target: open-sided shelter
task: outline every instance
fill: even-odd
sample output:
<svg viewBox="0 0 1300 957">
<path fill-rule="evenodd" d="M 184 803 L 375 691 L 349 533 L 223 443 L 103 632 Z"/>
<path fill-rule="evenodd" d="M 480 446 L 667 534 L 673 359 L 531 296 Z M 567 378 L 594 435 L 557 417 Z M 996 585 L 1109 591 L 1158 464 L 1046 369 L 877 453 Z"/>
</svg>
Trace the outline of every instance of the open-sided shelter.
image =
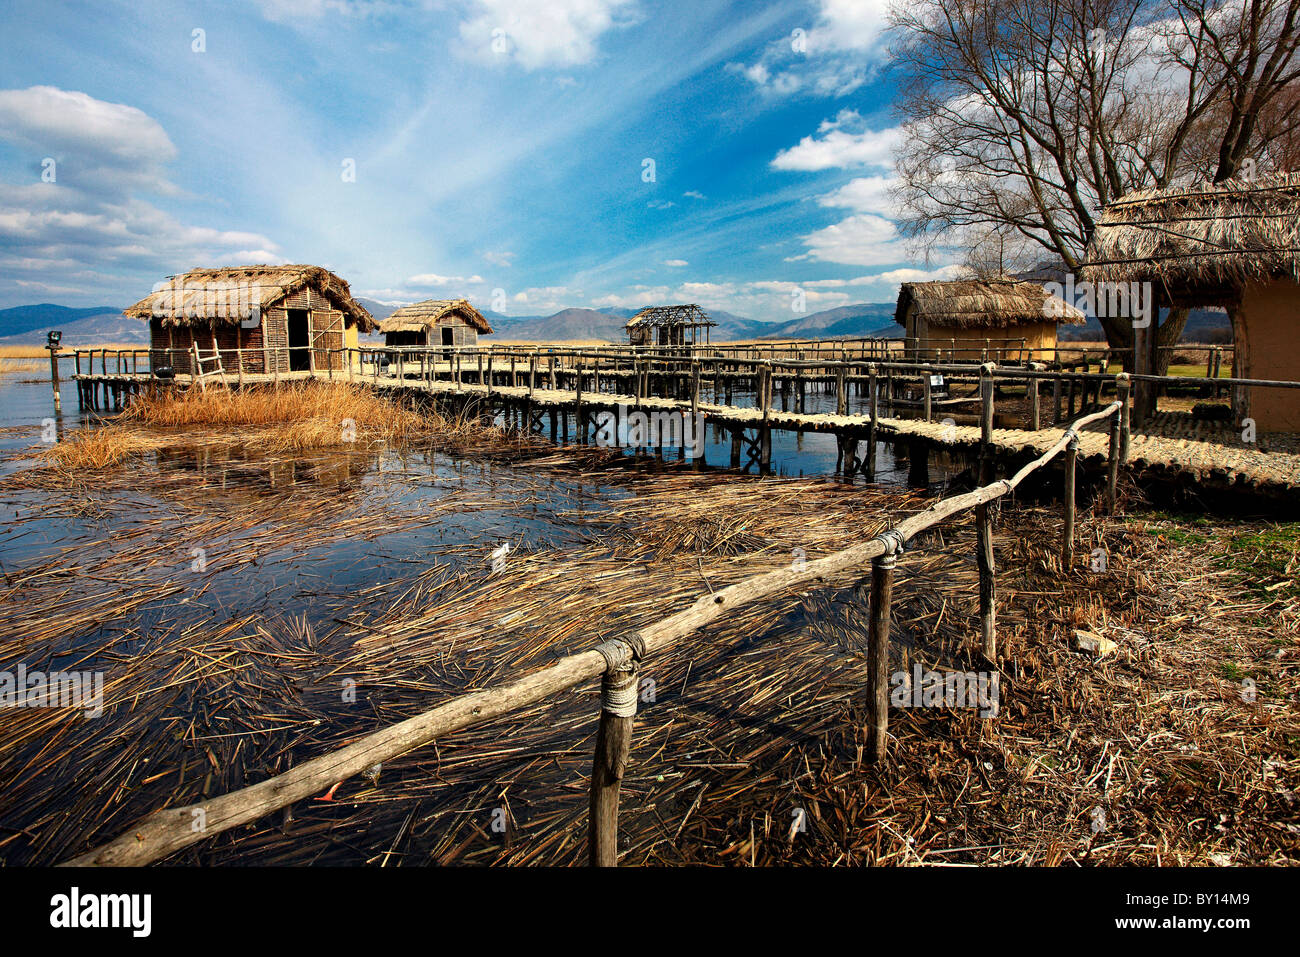
<svg viewBox="0 0 1300 957">
<path fill-rule="evenodd" d="M 707 343 L 709 339 L 709 329 L 716 325 L 698 305 L 692 304 L 647 307 L 639 312 L 628 321 L 626 327 L 631 345 L 667 347 L 676 347 Z"/>
</svg>

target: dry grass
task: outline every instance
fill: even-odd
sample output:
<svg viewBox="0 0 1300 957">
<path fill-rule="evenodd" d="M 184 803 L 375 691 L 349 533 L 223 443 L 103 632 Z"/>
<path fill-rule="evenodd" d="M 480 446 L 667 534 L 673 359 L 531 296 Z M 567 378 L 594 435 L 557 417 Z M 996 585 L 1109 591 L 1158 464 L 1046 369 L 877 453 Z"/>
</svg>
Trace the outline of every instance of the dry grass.
<svg viewBox="0 0 1300 957">
<path fill-rule="evenodd" d="M 48 379 L 49 362 L 48 357 L 44 359 L 0 356 L 0 374 L 31 373 L 45 372 Z"/>
<path fill-rule="evenodd" d="M 657 695 L 640 709 L 620 819 L 625 864 L 1160 864 L 1293 862 L 1300 818 L 1295 623 L 1298 597 L 1274 586 L 1295 571 L 1295 537 L 1266 569 L 1257 560 L 1280 553 L 1272 527 L 1223 555 L 1216 527 L 1082 516 L 1079 560 L 1066 572 L 1058 559 L 1059 509 L 1006 509 L 997 537 L 1003 700 L 996 720 L 949 708 L 892 711 L 890 759 L 882 768 L 863 763 L 860 703 L 866 676 L 866 612 L 861 592 L 809 588 L 745 610 L 645 664 Z M 553 513 L 552 520 L 584 530 L 587 539 L 561 548 L 517 551 L 501 575 L 481 567 L 492 539 L 452 543 L 481 561 L 458 568 L 432 562 L 399 579 L 388 569 L 364 592 L 316 598 L 311 621 L 277 619 L 204 596 L 206 585 L 172 585 L 190 596 L 166 611 L 176 622 L 134 647 L 129 619 L 94 643 L 109 642 L 105 717 L 81 722 L 55 711 L 17 713 L 0 739 L 0 772 L 13 770 L 14 787 L 0 801 L 15 830 L 0 838 L 0 859 L 11 864 L 56 862 L 125 830 L 138 815 L 250 784 L 469 689 L 486 687 L 689 605 L 703 592 L 787 563 L 795 546 L 812 558 L 869 536 L 925 502 L 896 492 L 812 481 L 664 474 L 635 480 L 611 509 Z M 179 853 L 173 863 L 572 864 L 582 861 L 596 699 L 593 684 L 385 764 L 377 781 L 348 780 L 327 800 L 315 799 Z M 895 665 L 977 670 L 972 528 L 961 522 L 913 546 L 900 564 L 894 608 Z M 90 612 L 61 605 L 69 568 L 93 564 L 93 549 L 81 547 L 13 575 L 5 597 L 25 610 L 0 658 L 32 657 Z M 136 531 L 119 580 L 104 583 L 124 607 L 149 588 L 147 569 L 174 524 L 163 517 Z M 222 574 L 235 574 L 282 534 L 297 535 L 316 520 L 288 513 L 231 552 Z M 1097 630 L 1120 642 L 1120 653 L 1100 662 L 1071 649 L 1073 628 Z M 446 503 L 447 513 L 502 506 L 500 489 Z M 352 515 L 321 540 L 374 526 L 375 516 Z M 1099 546 L 1111 557 L 1106 575 L 1089 572 L 1086 552 Z M 339 703 L 341 678 L 356 679 L 357 704 Z M 1242 701 L 1241 674 L 1255 679 L 1259 700 Z M 790 835 L 793 810 L 805 811 L 807 832 Z M 498 809 L 510 824 L 505 835 L 488 829 Z M 324 502 L 320 525 L 338 508 Z M 555 480 L 538 473 L 538 493 Z"/>
<path fill-rule="evenodd" d="M 418 411 L 413 406 L 382 397 L 362 384 L 309 382 L 277 388 L 233 390 L 216 389 L 138 398 L 109 425 L 71 432 L 62 442 L 36 453 L 45 463 L 65 471 L 107 468 L 140 454 L 166 446 L 185 444 L 216 446 L 236 443 L 269 454 L 384 443 L 396 447 L 426 438 L 463 439 L 471 433 L 487 438 L 499 433 L 472 420 L 448 418 L 430 409 Z"/>
</svg>

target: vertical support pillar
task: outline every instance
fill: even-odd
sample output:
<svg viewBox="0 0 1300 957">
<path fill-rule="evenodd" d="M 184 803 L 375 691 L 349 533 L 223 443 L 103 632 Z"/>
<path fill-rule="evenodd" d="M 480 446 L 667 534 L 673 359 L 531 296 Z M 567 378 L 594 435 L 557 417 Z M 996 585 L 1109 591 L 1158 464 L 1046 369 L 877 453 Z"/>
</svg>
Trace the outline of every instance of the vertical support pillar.
<svg viewBox="0 0 1300 957">
<path fill-rule="evenodd" d="M 873 559 L 870 590 L 870 615 L 869 628 L 867 754 L 869 760 L 879 764 L 885 760 L 887 748 L 889 692 L 889 650 L 893 573 L 896 566 L 895 541 L 886 538 L 887 553 Z"/>
<path fill-rule="evenodd" d="M 611 661 L 602 677 L 600 711 L 592 773 L 589 812 L 589 864 L 599 867 L 617 866 L 618 812 L 621 784 L 627 768 L 637 704 L 638 686 L 635 662 L 630 660 L 625 664 L 617 666 Z"/>
<path fill-rule="evenodd" d="M 1064 494 L 1064 525 L 1062 547 L 1062 570 L 1067 572 L 1073 562 L 1076 510 L 1076 472 L 1078 445 L 1078 435 L 1072 435 L 1068 444 L 1065 457 Z"/>
</svg>

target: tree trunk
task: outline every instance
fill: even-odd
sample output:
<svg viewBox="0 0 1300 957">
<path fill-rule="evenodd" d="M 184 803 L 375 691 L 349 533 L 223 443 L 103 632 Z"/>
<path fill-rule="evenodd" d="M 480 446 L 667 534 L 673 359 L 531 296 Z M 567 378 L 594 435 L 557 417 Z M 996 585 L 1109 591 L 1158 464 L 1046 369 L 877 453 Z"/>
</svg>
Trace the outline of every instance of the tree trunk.
<svg viewBox="0 0 1300 957">
<path fill-rule="evenodd" d="M 1155 342 L 1156 349 L 1154 365 L 1154 373 L 1162 376 L 1167 375 L 1173 353 L 1172 348 L 1163 348 L 1175 346 L 1180 339 L 1188 318 L 1189 311 L 1188 307 L 1176 307 L 1169 310 L 1168 314 L 1156 331 Z"/>
</svg>

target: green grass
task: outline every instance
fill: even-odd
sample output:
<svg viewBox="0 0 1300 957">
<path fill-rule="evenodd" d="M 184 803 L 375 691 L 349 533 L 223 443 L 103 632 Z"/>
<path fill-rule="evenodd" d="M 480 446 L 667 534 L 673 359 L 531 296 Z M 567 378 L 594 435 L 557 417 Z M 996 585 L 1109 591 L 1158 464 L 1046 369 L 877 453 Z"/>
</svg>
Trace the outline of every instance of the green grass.
<svg viewBox="0 0 1300 957">
<path fill-rule="evenodd" d="M 1238 533 L 1230 536 L 1222 561 L 1225 565 L 1243 574 L 1252 593 L 1285 599 L 1300 597 L 1300 523 L 1284 523 L 1264 530 Z"/>
</svg>

